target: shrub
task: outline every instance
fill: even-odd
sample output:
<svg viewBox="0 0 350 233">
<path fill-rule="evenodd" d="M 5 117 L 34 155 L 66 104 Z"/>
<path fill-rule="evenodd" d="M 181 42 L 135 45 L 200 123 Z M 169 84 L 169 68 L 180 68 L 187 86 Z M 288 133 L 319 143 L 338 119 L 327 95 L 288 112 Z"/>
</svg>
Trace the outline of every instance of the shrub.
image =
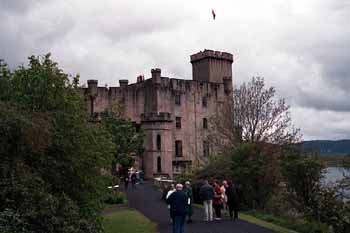
<svg viewBox="0 0 350 233">
<path fill-rule="evenodd" d="M 112 193 L 106 197 L 108 198 L 105 199 L 105 203 L 108 204 L 125 204 L 126 202 L 126 194 L 122 192 L 117 192 L 116 194 Z"/>
</svg>

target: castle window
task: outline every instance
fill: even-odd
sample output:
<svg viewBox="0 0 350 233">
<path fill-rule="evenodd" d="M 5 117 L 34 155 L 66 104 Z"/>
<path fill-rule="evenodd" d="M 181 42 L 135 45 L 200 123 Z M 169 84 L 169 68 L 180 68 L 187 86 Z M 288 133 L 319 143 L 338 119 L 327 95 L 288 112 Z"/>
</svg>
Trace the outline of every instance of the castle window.
<svg viewBox="0 0 350 233">
<path fill-rule="evenodd" d="M 156 139 L 157 143 L 157 150 L 159 150 L 160 152 L 161 148 L 161 137 L 158 133 L 157 137 L 157 141 Z"/>
<path fill-rule="evenodd" d="M 161 173 L 162 172 L 161 165 L 161 158 L 159 155 L 157 158 L 157 173 Z"/>
<path fill-rule="evenodd" d="M 182 151 L 182 141 L 178 140 L 176 140 L 175 143 L 175 156 L 177 157 L 181 157 L 183 156 Z"/>
<path fill-rule="evenodd" d="M 180 130 L 181 126 L 181 117 L 176 117 L 176 128 L 179 128 Z"/>
<path fill-rule="evenodd" d="M 177 105 L 181 105 L 181 95 L 180 94 L 176 94 L 175 97 L 175 104 Z"/>
<path fill-rule="evenodd" d="M 207 96 L 203 97 L 202 98 L 202 105 L 203 107 L 207 107 L 207 103 L 208 105 L 207 100 Z"/>
<path fill-rule="evenodd" d="M 206 129 L 208 128 L 208 125 L 207 118 L 203 118 L 203 128 Z"/>
<path fill-rule="evenodd" d="M 203 155 L 204 157 L 208 157 L 209 155 L 209 142 L 207 141 L 203 141 Z"/>
</svg>

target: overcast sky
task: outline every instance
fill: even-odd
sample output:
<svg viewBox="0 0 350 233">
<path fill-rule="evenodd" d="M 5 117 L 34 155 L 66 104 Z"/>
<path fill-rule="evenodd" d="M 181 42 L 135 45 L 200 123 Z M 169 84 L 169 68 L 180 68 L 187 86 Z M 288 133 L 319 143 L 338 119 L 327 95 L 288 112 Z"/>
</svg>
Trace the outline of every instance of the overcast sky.
<svg viewBox="0 0 350 233">
<path fill-rule="evenodd" d="M 0 57 L 12 67 L 25 63 L 29 55 L 40 55 L 50 52 L 66 73 L 75 74 L 80 73 L 83 84 L 87 79 L 98 79 L 100 85 L 116 86 L 119 79 L 126 78 L 133 82 L 140 73 L 149 78 L 151 68 L 158 67 L 162 69 L 162 76 L 191 79 L 190 55 L 206 48 L 233 53 L 235 61 L 233 67 L 235 86 L 250 80 L 252 76 L 264 77 L 267 85 L 275 87 L 279 96 L 284 97 L 291 106 L 292 117 L 294 125 L 301 128 L 304 139 L 337 139 L 350 138 L 350 0 L 271 0 L 267 1 L 255 0 L 118 0 L 0 0 Z M 211 9 L 216 11 L 216 20 L 212 20 Z"/>
</svg>

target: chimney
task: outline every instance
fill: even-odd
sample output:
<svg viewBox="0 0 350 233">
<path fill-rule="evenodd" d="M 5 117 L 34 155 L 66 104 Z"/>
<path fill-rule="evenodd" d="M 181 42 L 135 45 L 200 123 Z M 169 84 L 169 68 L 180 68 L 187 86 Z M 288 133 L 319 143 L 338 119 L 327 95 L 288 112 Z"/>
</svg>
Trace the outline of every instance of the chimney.
<svg viewBox="0 0 350 233">
<path fill-rule="evenodd" d="M 144 80 L 144 75 L 139 75 L 137 78 L 137 83 L 143 82 Z"/>
</svg>

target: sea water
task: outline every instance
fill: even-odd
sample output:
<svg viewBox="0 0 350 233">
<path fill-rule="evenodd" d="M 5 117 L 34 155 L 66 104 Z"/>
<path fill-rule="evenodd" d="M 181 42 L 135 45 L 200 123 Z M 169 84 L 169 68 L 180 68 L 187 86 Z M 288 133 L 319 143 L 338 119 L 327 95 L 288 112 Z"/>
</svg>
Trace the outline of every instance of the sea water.
<svg viewBox="0 0 350 233">
<path fill-rule="evenodd" d="M 349 177 L 350 175 L 350 168 L 338 167 L 327 167 L 325 170 L 323 182 L 324 185 L 333 185 L 337 183 L 335 182 L 342 180 L 344 177 L 345 176 Z M 339 192 L 343 194 L 344 198 L 349 199 L 350 197 L 350 190 L 339 190 Z"/>
</svg>

